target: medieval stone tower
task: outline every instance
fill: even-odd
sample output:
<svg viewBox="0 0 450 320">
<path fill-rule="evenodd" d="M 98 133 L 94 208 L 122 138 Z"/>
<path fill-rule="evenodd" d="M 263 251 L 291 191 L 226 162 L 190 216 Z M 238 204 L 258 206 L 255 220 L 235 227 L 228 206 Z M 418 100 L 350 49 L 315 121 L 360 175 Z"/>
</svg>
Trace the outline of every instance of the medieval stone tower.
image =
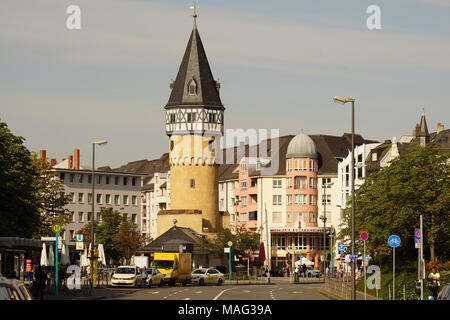
<svg viewBox="0 0 450 320">
<path fill-rule="evenodd" d="M 166 123 L 166 132 L 169 137 L 169 158 L 171 174 L 171 208 L 170 212 L 175 219 L 183 221 L 184 226 L 189 226 L 190 216 L 194 219 L 194 214 L 201 214 L 202 228 L 196 232 L 208 233 L 215 232 L 221 223 L 218 208 L 217 165 L 215 158 L 219 148 L 219 138 L 223 134 L 224 116 L 224 109 L 219 96 L 220 83 L 214 80 L 196 24 L 196 15 L 194 15 L 194 26 L 175 81 L 170 86 L 172 90 L 168 102 L 165 107 Z"/>
</svg>

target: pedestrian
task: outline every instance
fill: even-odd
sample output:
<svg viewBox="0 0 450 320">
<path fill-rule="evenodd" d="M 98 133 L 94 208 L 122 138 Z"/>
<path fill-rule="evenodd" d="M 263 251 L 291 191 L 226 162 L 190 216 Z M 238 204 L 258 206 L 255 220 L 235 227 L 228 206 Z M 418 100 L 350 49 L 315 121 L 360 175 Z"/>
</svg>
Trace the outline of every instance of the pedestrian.
<svg viewBox="0 0 450 320">
<path fill-rule="evenodd" d="M 307 269 L 306 264 L 302 264 L 303 277 L 306 277 L 306 273 Z"/>
<path fill-rule="evenodd" d="M 36 268 L 35 272 L 34 283 L 33 281 L 34 293 L 36 299 L 40 298 L 40 300 L 43 300 L 43 292 L 47 278 L 46 274 L 43 269 L 39 264 Z"/>
<path fill-rule="evenodd" d="M 428 281 L 430 282 L 430 286 L 429 288 L 432 293 L 434 300 L 436 300 L 438 292 L 440 285 L 440 273 L 438 272 L 437 271 L 435 267 L 434 268 L 433 266 L 432 271 L 428 276 Z"/>
<path fill-rule="evenodd" d="M 142 287 L 145 288 L 146 286 L 148 274 L 147 271 L 146 266 L 144 266 L 142 270 L 141 275 Z"/>
</svg>

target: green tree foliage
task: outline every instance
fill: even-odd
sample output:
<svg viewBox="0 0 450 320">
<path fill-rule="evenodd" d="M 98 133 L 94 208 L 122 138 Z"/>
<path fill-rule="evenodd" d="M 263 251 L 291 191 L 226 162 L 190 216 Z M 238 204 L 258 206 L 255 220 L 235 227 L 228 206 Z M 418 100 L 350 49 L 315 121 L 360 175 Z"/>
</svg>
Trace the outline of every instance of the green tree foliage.
<svg viewBox="0 0 450 320">
<path fill-rule="evenodd" d="M 391 162 L 389 166 L 369 176 L 363 185 L 357 190 L 355 198 L 355 237 L 359 239 L 360 232 L 365 231 L 369 233 L 367 248 L 371 254 L 380 263 L 391 261 L 391 248 L 387 242 L 388 237 L 393 234 L 399 235 L 402 242 L 396 253 L 400 259 L 412 261 L 417 258 L 417 250 L 414 246 L 414 229 L 419 227 L 419 216 L 423 214 L 424 232 L 424 244 L 425 252 L 429 258 L 448 261 L 450 253 L 450 153 L 441 153 L 435 144 L 429 144 L 424 147 L 411 147 L 407 153 L 403 154 Z M 350 237 L 351 229 L 351 211 L 349 207 L 345 212 L 345 227 L 340 234 L 340 238 Z M 360 248 L 363 244 L 358 240 Z"/>
<path fill-rule="evenodd" d="M 233 255 L 240 256 L 244 256 L 248 257 L 250 253 L 256 250 L 259 250 L 260 242 L 260 234 L 249 230 L 243 226 L 238 226 L 236 233 L 232 233 L 229 228 L 223 229 L 216 233 L 216 237 L 212 239 L 203 239 L 202 245 L 205 247 L 213 250 L 217 256 L 222 257 L 228 254 L 224 254 L 224 248 L 228 246 L 228 242 L 232 240 L 232 251 Z"/>
<path fill-rule="evenodd" d="M 96 243 L 99 244 L 99 243 L 103 244 L 107 261 L 111 258 L 117 262 L 121 257 L 125 257 L 129 261 L 132 255 L 134 255 L 136 250 L 144 245 L 147 240 L 146 238 L 142 236 L 138 229 L 138 226 L 130 220 L 124 219 L 118 211 L 115 211 L 111 208 L 106 208 L 102 207 L 100 211 L 102 218 L 101 224 L 95 221 L 94 226 L 94 231 L 96 235 Z M 92 223 L 89 223 L 77 232 L 77 234 L 84 234 L 86 243 L 91 243 L 91 233 Z"/>
<path fill-rule="evenodd" d="M 0 122 L 0 215 L 1 219 L 0 228 L 0 236 L 31 237 L 38 232 L 40 223 L 39 206 L 39 198 L 36 192 L 36 182 L 39 178 L 40 174 L 39 165 L 35 158 L 23 144 L 24 138 L 22 137 L 13 135 L 4 122 Z"/>
</svg>

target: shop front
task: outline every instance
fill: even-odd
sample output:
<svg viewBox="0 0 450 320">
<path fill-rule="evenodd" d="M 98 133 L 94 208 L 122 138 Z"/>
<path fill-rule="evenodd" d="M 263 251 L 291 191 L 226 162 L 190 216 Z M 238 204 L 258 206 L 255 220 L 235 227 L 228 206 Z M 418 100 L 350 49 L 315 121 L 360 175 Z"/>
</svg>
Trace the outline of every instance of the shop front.
<svg viewBox="0 0 450 320">
<path fill-rule="evenodd" d="M 26 264 L 28 259 L 28 264 L 37 264 L 39 263 L 41 247 L 42 245 L 40 240 L 14 237 L 0 237 L 0 275 L 10 278 L 16 278 L 20 280 L 26 279 L 25 275 L 26 271 Z"/>
</svg>

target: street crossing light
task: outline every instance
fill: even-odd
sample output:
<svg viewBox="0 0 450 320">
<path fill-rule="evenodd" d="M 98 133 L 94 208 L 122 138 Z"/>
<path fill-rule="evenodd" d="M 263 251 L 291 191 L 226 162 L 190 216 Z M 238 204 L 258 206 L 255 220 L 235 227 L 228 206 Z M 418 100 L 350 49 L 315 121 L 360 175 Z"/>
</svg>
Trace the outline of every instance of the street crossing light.
<svg viewBox="0 0 450 320">
<path fill-rule="evenodd" d="M 351 188 L 352 210 L 351 229 L 352 229 L 351 233 L 351 237 L 352 255 L 355 256 L 355 190 L 354 167 L 355 163 L 354 154 L 354 107 L 355 99 L 346 97 L 336 96 L 334 98 L 334 102 L 338 103 L 343 104 L 350 102 L 352 103 L 352 123 L 351 146 Z M 351 274 L 352 278 L 352 300 L 356 300 L 356 291 L 355 274 L 356 260 L 352 259 L 352 270 Z"/>
</svg>

